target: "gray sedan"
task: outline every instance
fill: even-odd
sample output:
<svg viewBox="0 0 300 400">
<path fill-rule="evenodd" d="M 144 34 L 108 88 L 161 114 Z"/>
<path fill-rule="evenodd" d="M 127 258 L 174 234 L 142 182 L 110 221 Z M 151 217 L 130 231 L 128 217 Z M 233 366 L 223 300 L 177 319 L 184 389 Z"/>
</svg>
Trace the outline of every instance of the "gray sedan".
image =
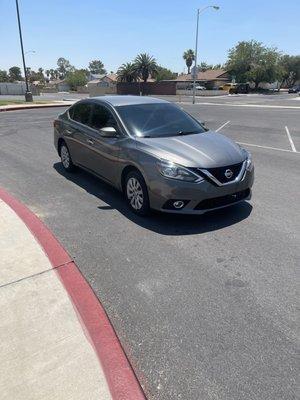
<svg viewBox="0 0 300 400">
<path fill-rule="evenodd" d="M 82 100 L 76 103 L 54 121 L 54 143 L 66 171 L 70 172 L 80 167 L 103 179 L 123 192 L 132 211 L 144 216 L 152 209 L 174 213 L 202 214 L 210 210 L 228 206 L 251 198 L 251 189 L 254 179 L 254 169 L 250 154 L 226 136 L 208 130 L 198 121 L 173 103 L 150 97 L 128 96 L 106 96 Z"/>
</svg>

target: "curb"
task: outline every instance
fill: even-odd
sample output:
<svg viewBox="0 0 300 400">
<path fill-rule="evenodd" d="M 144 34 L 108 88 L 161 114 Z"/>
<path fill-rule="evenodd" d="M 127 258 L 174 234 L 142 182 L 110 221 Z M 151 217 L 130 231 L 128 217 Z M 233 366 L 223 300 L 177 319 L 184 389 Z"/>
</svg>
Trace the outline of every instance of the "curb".
<svg viewBox="0 0 300 400">
<path fill-rule="evenodd" d="M 103 307 L 87 282 L 74 262 L 49 229 L 41 222 L 39 218 L 20 202 L 0 187 L 0 198 L 18 215 L 28 228 L 41 246 L 48 258 L 65 288 L 79 317 L 79 320 L 86 335 L 93 347 L 103 369 L 111 394 L 113 400 L 146 400 L 146 398 L 110 321 Z"/>
<path fill-rule="evenodd" d="M 73 104 L 73 102 L 69 102 L 65 104 L 50 104 L 52 103 L 46 104 L 35 104 L 26 106 L 22 105 L 18 106 L 17 104 L 16 106 L 12 105 L 11 107 L 7 108 L 1 108 L 0 106 L 0 112 L 13 111 L 24 110 L 28 109 L 41 108 L 63 107 L 67 107 Z M 5 106 L 4 106 L 2 107 L 7 107 Z"/>
</svg>

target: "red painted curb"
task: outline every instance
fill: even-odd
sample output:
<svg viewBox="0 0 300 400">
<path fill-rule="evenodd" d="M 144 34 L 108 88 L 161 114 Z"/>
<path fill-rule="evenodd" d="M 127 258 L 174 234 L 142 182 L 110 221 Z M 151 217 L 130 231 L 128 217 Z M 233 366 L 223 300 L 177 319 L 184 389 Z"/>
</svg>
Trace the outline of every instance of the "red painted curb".
<svg viewBox="0 0 300 400">
<path fill-rule="evenodd" d="M 18 106 L 6 109 L 0 108 L 0 112 L 13 111 L 23 110 L 30 109 L 48 108 L 57 107 L 68 107 L 74 103 L 70 103 L 70 104 L 48 104 L 42 105 L 44 104 L 39 105 L 25 106 Z"/>
<path fill-rule="evenodd" d="M 80 321 L 87 336 L 92 344 L 102 366 L 113 400 L 146 400 L 145 396 L 112 326 L 100 302 L 72 259 L 47 227 L 42 223 L 38 217 L 34 214 L 25 206 L 4 190 L 0 188 L 0 197 L 5 203 L 11 207 L 14 211 L 24 222 L 40 244 L 46 254 L 64 286 L 74 306 L 80 317 Z M 63 265 L 65 265 L 61 268 L 56 268 Z"/>
</svg>

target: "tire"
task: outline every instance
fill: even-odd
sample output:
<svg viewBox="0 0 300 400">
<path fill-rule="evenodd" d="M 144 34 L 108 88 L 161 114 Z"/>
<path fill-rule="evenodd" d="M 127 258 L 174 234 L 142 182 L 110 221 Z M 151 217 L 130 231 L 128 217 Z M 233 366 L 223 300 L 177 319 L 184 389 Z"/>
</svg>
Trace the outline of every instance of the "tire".
<svg viewBox="0 0 300 400">
<path fill-rule="evenodd" d="M 150 206 L 147 186 L 143 177 L 138 171 L 133 171 L 128 173 L 125 180 L 125 186 L 124 191 L 127 202 L 130 209 L 136 214 L 142 216 L 147 216 L 150 212 Z"/>
<path fill-rule="evenodd" d="M 65 142 L 63 142 L 60 147 L 60 155 L 62 164 L 64 169 L 68 172 L 73 172 L 75 169 L 75 167 L 72 161 L 72 159 L 68 148 Z"/>
</svg>

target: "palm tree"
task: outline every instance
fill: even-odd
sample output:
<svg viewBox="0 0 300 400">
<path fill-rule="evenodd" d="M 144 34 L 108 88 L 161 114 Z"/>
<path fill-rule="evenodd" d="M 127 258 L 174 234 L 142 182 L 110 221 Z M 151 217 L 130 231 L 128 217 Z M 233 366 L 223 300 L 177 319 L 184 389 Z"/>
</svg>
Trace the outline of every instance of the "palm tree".
<svg viewBox="0 0 300 400">
<path fill-rule="evenodd" d="M 157 64 L 155 58 L 145 53 L 141 53 L 135 58 L 134 63 L 138 74 L 143 81 L 143 82 L 147 82 L 148 79 L 150 75 L 153 77 L 157 74 Z"/>
<path fill-rule="evenodd" d="M 185 60 L 187 68 L 188 68 L 188 74 L 190 74 L 190 69 L 192 65 L 195 58 L 194 51 L 191 49 L 187 49 L 183 54 L 183 59 Z"/>
<path fill-rule="evenodd" d="M 47 81 L 49 82 L 50 70 L 48 69 L 44 71 L 46 72 L 45 73 L 47 77 Z"/>
<path fill-rule="evenodd" d="M 53 80 L 55 79 L 55 70 L 53 69 L 51 69 L 49 70 L 50 74 L 50 79 Z"/>
<path fill-rule="evenodd" d="M 129 63 L 123 63 L 119 68 L 117 72 L 118 81 L 123 82 L 136 82 L 138 79 L 138 74 L 136 68 L 136 67 L 133 63 L 127 62 Z"/>
</svg>

